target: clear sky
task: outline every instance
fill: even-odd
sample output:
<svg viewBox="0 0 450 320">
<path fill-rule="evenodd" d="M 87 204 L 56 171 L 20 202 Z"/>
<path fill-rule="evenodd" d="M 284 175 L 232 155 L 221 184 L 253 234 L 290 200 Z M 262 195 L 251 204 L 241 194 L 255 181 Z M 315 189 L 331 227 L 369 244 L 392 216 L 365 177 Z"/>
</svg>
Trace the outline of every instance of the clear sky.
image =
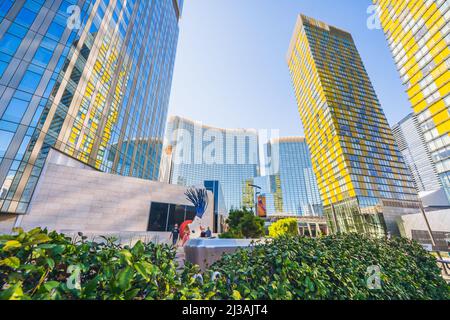
<svg viewBox="0 0 450 320">
<path fill-rule="evenodd" d="M 281 136 L 302 135 L 303 131 L 285 58 L 298 13 L 302 13 L 351 32 L 391 126 L 412 111 L 401 82 L 382 30 L 368 30 L 367 25 L 369 0 L 185 0 L 171 97 L 169 114 L 183 116 L 200 121 L 208 125 L 229 128 L 279 129 Z"/>
</svg>

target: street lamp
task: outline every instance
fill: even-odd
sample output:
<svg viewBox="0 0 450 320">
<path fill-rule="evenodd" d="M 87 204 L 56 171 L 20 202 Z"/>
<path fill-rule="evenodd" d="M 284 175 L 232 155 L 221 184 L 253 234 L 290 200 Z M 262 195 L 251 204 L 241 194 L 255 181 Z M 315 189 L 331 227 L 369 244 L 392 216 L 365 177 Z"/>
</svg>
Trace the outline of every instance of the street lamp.
<svg viewBox="0 0 450 320">
<path fill-rule="evenodd" d="M 256 192 L 255 193 L 255 216 L 257 216 L 258 200 L 258 195 L 259 195 L 262 193 L 256 190 L 261 190 L 263 189 L 259 186 L 254 184 L 248 184 L 248 186 L 254 188 Z"/>
</svg>

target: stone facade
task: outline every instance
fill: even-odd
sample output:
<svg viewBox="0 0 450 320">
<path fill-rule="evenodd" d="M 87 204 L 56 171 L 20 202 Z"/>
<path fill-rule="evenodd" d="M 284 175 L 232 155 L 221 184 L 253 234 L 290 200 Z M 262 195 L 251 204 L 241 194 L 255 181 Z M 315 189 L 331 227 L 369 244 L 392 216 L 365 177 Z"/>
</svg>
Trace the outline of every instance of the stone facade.
<svg viewBox="0 0 450 320">
<path fill-rule="evenodd" d="M 97 233 L 95 234 L 111 234 L 133 232 L 141 233 L 147 231 L 151 202 L 157 202 L 184 205 L 192 205 L 185 197 L 186 187 L 139 179 L 103 173 L 88 168 L 76 167 L 76 162 L 69 164 L 61 165 L 60 154 L 49 157 L 32 200 L 29 213 L 19 218 L 16 224 L 27 230 L 37 227 L 46 227 L 50 230 Z M 212 228 L 213 222 L 213 204 L 211 200 L 207 210 L 201 223 Z M 211 192 L 209 194 L 210 199 L 214 198 Z"/>
<path fill-rule="evenodd" d="M 406 215 L 401 217 L 401 221 L 399 223 L 402 231 L 402 235 L 411 239 L 413 230 L 426 231 L 427 229 L 426 223 L 422 213 L 418 213 L 416 214 Z M 450 234 L 450 209 L 427 212 L 426 211 L 426 215 L 430 224 L 431 229 L 435 232 L 441 232 Z"/>
</svg>

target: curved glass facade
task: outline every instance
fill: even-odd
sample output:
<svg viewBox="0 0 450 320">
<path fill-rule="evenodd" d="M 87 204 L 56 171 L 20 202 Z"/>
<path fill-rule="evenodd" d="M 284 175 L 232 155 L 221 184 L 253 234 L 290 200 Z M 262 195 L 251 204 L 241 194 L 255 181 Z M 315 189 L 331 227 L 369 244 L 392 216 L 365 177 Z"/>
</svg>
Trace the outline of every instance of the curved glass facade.
<svg viewBox="0 0 450 320">
<path fill-rule="evenodd" d="M 253 207 L 255 202 L 253 196 L 253 189 L 248 187 L 248 183 L 252 182 L 254 177 L 259 176 L 259 145 L 258 134 L 256 130 L 240 129 L 223 129 L 206 126 L 201 123 L 178 117 L 171 117 L 169 120 L 163 156 L 162 166 L 166 172 L 161 174 L 163 181 L 175 184 L 189 186 L 197 185 L 202 187 L 205 181 L 213 180 L 219 182 L 223 192 L 225 205 L 227 209 L 246 207 Z"/>
<path fill-rule="evenodd" d="M 183 1 L 163 0 L 140 1 L 136 0 L 91 0 L 15 1 L 5 0 L 0 5 L 0 212 L 25 214 L 50 148 L 54 148 L 92 167 L 102 171 L 147 179 L 158 179 L 161 145 L 156 142 L 163 138 L 179 29 L 178 22 Z M 135 142 L 152 136 L 155 146 L 149 146 L 147 142 L 139 145 Z"/>
</svg>

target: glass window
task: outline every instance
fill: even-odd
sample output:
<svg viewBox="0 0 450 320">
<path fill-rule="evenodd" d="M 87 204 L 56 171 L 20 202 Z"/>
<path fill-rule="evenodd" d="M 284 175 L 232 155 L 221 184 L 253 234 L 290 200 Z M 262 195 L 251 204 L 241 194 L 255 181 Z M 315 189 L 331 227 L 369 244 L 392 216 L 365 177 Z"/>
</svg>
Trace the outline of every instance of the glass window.
<svg viewBox="0 0 450 320">
<path fill-rule="evenodd" d="M 8 30 L 9 33 L 18 37 L 22 39 L 23 38 L 24 38 L 28 31 L 28 29 L 24 27 L 17 24 L 13 23 Z"/>
<path fill-rule="evenodd" d="M 51 51 L 41 47 L 36 51 L 35 57 L 34 55 L 33 63 L 34 63 L 40 66 L 45 67 L 49 62 L 52 56 L 52 52 Z"/>
<path fill-rule="evenodd" d="M 38 86 L 42 76 L 34 72 L 28 70 L 25 74 L 19 86 L 19 89 L 27 92 L 34 93 L 36 90 Z"/>
<path fill-rule="evenodd" d="M 158 203 L 152 203 L 151 205 L 149 222 L 147 231 L 160 232 L 164 232 L 166 231 L 167 223 L 168 204 Z"/>
<path fill-rule="evenodd" d="M 181 225 L 185 220 L 185 209 L 186 207 L 182 205 L 171 205 L 170 207 L 169 216 L 168 227 L 168 231 L 172 230 L 175 224 Z"/>
<path fill-rule="evenodd" d="M 20 11 L 16 17 L 15 21 L 20 24 L 26 27 L 27 27 L 31 26 L 37 15 L 37 14 L 28 9 L 24 7 L 20 10 Z"/>
<path fill-rule="evenodd" d="M 20 123 L 21 120 L 28 106 L 28 102 L 19 99 L 13 98 L 12 98 L 8 107 L 3 115 L 2 119 L 5 120 Z"/>
<path fill-rule="evenodd" d="M 9 33 L 5 33 L 3 37 L 0 41 L 0 51 L 8 54 L 12 56 L 14 55 L 18 47 L 20 46 L 21 40 L 20 38 L 13 35 Z"/>
<path fill-rule="evenodd" d="M 13 3 L 11 0 L 8 0 L 0 2 L 0 22 L 1 22 L 3 17 L 6 16 Z"/>
<path fill-rule="evenodd" d="M 194 220 L 194 219 L 196 215 L 196 211 L 195 207 L 189 206 L 187 206 L 186 209 L 186 215 L 185 220 Z"/>
<path fill-rule="evenodd" d="M 54 22 L 53 22 L 49 27 L 47 34 L 50 37 L 56 40 L 59 40 L 62 36 L 64 32 L 65 28 Z"/>
<path fill-rule="evenodd" d="M 2 77 L 4 72 L 6 69 L 8 65 L 6 62 L 4 62 L 0 61 L 0 78 Z"/>
<path fill-rule="evenodd" d="M 12 139 L 14 135 L 13 133 L 0 130 L 0 157 L 4 157 Z"/>
</svg>

